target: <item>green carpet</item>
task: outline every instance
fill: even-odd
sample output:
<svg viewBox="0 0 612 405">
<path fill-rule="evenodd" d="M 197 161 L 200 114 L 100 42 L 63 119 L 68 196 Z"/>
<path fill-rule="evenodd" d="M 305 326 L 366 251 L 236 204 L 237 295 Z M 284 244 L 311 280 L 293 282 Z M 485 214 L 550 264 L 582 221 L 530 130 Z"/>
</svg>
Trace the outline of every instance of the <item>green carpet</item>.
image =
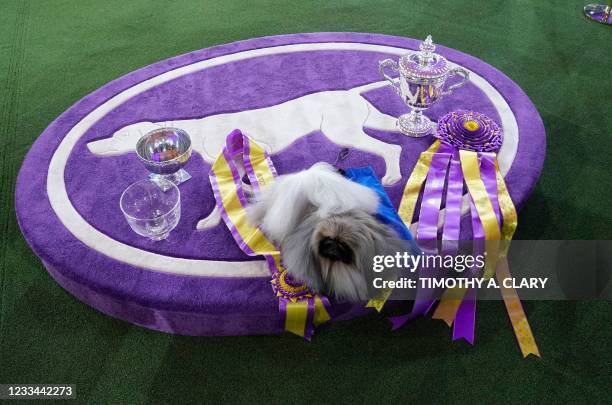
<svg viewBox="0 0 612 405">
<path fill-rule="evenodd" d="M 207 338 L 180 337 L 146 330 L 101 314 L 74 299 L 53 281 L 20 235 L 14 212 L 14 181 L 26 151 L 45 127 L 77 100 L 111 80 L 150 63 L 193 50 L 252 37 L 297 32 L 334 31 L 372 32 L 420 38 L 431 32 L 437 42 L 479 57 L 506 73 L 524 89 L 536 105 L 544 121 L 549 140 L 544 172 L 529 202 L 520 215 L 518 239 L 612 239 L 611 188 L 612 115 L 611 110 L 612 27 L 587 21 L 580 13 L 584 1 L 354 1 L 182 1 L 171 7 L 168 2 L 128 1 L 0 0 L 0 258 L 0 383 L 76 383 L 78 399 L 89 403 L 282 402 L 352 403 L 417 402 L 610 403 L 612 352 L 608 347 L 612 333 L 612 302 L 527 302 L 525 306 L 543 357 L 522 359 L 501 302 L 479 302 L 475 347 L 450 340 L 450 330 L 439 321 L 421 319 L 392 334 L 384 318 L 373 316 L 323 328 L 309 344 L 294 336 Z"/>
</svg>

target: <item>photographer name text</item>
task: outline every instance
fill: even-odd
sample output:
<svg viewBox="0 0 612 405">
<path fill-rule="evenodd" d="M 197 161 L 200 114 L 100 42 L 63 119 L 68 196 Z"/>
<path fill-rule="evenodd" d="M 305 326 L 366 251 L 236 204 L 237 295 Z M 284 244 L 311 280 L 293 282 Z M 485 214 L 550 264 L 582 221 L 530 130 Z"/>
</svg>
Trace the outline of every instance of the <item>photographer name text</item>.
<svg viewBox="0 0 612 405">
<path fill-rule="evenodd" d="M 505 278 L 499 281 L 493 278 L 422 278 L 418 279 L 402 278 L 395 280 L 386 280 L 379 277 L 373 279 L 373 286 L 377 289 L 406 289 L 423 288 L 427 289 L 446 288 L 481 288 L 498 289 L 501 287 L 505 288 L 524 289 L 544 289 L 549 278 L 540 278 L 536 277 L 526 278 Z"/>
</svg>

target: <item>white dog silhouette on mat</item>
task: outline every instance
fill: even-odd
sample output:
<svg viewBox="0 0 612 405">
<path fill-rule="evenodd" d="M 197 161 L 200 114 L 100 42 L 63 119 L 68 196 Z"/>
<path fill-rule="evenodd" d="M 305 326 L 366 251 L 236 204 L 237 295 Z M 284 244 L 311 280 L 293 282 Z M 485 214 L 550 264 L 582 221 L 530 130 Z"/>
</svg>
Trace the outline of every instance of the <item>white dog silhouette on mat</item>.
<svg viewBox="0 0 612 405">
<path fill-rule="evenodd" d="M 400 159 L 401 149 L 399 145 L 389 144 L 373 138 L 364 132 L 363 127 L 386 131 L 398 132 L 396 125 L 397 118 L 380 112 L 360 94 L 389 84 L 385 80 L 345 90 L 325 91 L 310 94 L 269 107 L 208 116 L 204 118 L 172 121 L 172 126 L 186 131 L 191 137 L 193 151 L 199 153 L 205 161 L 212 164 L 224 145 L 226 135 L 232 130 L 237 128 L 260 144 L 270 153 L 278 153 L 300 138 L 319 130 L 332 142 L 339 146 L 354 148 L 380 156 L 385 160 L 386 172 L 382 180 L 383 185 L 390 185 L 400 180 Z M 145 121 L 126 126 L 118 130 L 109 138 L 88 142 L 87 147 L 93 153 L 100 156 L 115 156 L 134 151 L 138 139 L 147 132 L 159 128 L 166 124 Z M 216 206 L 209 216 L 198 223 L 197 229 L 205 229 L 216 225 L 221 220 Z"/>
</svg>

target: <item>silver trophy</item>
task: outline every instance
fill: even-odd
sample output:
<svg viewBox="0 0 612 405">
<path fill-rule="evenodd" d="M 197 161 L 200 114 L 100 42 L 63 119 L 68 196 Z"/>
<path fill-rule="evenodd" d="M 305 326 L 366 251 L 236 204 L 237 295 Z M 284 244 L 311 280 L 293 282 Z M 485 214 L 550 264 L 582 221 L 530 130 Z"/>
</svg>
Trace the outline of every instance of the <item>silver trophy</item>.
<svg viewBox="0 0 612 405">
<path fill-rule="evenodd" d="M 464 85 L 469 78 L 469 73 L 464 69 L 450 67 L 448 61 L 441 55 L 434 53 L 435 47 L 430 34 L 420 45 L 420 51 L 403 55 L 398 62 L 391 59 L 386 59 L 379 62 L 379 70 L 382 76 L 389 81 L 396 92 L 411 109 L 410 113 L 402 115 L 398 118 L 398 126 L 403 134 L 414 137 L 423 137 L 435 129 L 435 124 L 427 117 L 422 112 L 428 108 L 443 97 L 450 94 L 456 89 Z M 445 89 L 446 80 L 456 75 L 462 76 L 462 80 Z M 394 71 L 399 73 L 399 83 L 385 72 L 385 68 L 390 68 Z"/>
<path fill-rule="evenodd" d="M 192 149 L 191 140 L 188 134 L 181 129 L 168 127 L 157 129 L 147 133 L 139 139 L 136 145 L 136 153 L 142 163 L 149 172 L 152 179 L 164 179 L 178 185 L 190 179 L 191 175 L 183 169 L 191 155 Z"/>
</svg>

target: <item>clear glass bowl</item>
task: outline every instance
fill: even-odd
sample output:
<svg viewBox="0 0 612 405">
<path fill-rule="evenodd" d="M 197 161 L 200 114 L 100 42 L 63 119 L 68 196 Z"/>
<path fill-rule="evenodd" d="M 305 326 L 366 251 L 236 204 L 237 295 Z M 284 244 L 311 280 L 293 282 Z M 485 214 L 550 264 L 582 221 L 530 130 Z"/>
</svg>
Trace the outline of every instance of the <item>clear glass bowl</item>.
<svg viewBox="0 0 612 405">
<path fill-rule="evenodd" d="M 155 241 L 162 240 L 168 237 L 169 233 L 177 226 L 180 218 L 180 193 L 178 187 L 171 182 L 163 179 L 144 179 L 131 184 L 122 194 L 120 200 L 120 208 L 128 223 L 134 232 Z"/>
</svg>

